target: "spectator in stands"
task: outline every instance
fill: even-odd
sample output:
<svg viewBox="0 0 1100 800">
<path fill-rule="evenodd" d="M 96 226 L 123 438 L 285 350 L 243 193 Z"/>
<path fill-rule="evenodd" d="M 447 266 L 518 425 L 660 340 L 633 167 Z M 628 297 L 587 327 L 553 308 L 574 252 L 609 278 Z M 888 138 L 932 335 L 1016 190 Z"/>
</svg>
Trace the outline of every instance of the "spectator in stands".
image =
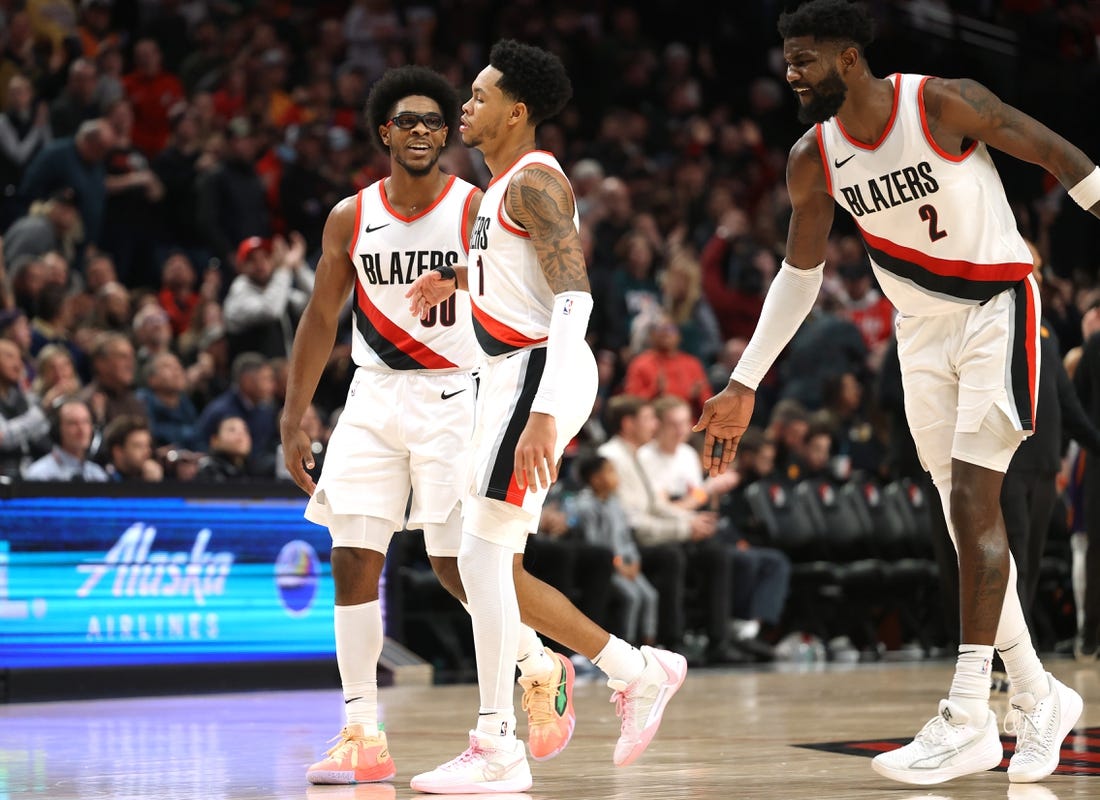
<svg viewBox="0 0 1100 800">
<path fill-rule="evenodd" d="M 80 379 L 76 372 L 71 352 L 64 345 L 50 344 L 43 347 L 38 353 L 35 359 L 35 376 L 31 384 L 31 389 L 34 394 L 43 399 L 43 404 L 47 407 L 52 406 L 53 401 L 61 397 L 78 394 L 82 386 Z"/>
<path fill-rule="evenodd" d="M 629 362 L 624 383 L 624 393 L 651 400 L 664 395 L 670 395 L 686 400 L 696 413 L 712 395 L 705 368 L 699 359 L 679 349 L 680 337 L 679 328 L 666 313 L 661 312 L 656 315 L 649 337 L 650 346 Z"/>
<path fill-rule="evenodd" d="M 659 593 L 641 571 L 641 554 L 634 538 L 627 515 L 617 497 L 619 479 L 613 463 L 601 455 L 592 455 L 579 459 L 576 469 L 583 486 L 573 505 L 578 527 L 588 542 L 608 548 L 612 555 L 613 570 L 610 581 L 620 606 L 620 620 L 612 629 L 614 633 L 632 644 L 656 644 Z"/>
<path fill-rule="evenodd" d="M 14 73 L 8 81 L 6 97 L 0 119 L 0 215 L 0 230 L 6 229 L 19 214 L 16 195 L 26 166 L 38 151 L 52 140 L 48 105 L 42 100 L 36 101 L 32 84 L 24 75 Z"/>
<path fill-rule="evenodd" d="M 267 204 L 265 187 L 256 170 L 255 162 L 259 152 L 259 141 L 248 118 L 240 116 L 231 119 L 227 127 L 228 140 L 224 160 L 213 168 L 200 172 L 197 185 L 198 224 L 206 247 L 213 255 L 221 260 L 224 277 L 231 277 L 237 245 L 251 237 L 271 237 L 272 225 Z"/>
<path fill-rule="evenodd" d="M 28 165 L 19 191 L 24 203 L 28 204 L 34 200 L 47 198 L 59 189 L 70 187 L 74 190 L 76 203 L 79 209 L 86 243 L 98 243 L 102 231 L 103 213 L 106 203 L 106 191 L 104 159 L 115 143 L 114 133 L 106 121 L 98 118 L 83 122 L 72 138 L 56 139 L 42 149 Z"/>
<path fill-rule="evenodd" d="M 232 385 L 223 393 L 209 402 L 200 415 L 198 426 L 203 440 L 208 441 L 216 435 L 222 420 L 228 417 L 238 417 L 245 420 L 250 436 L 249 472 L 255 477 L 270 477 L 274 475 L 274 458 L 278 437 L 276 410 L 273 401 L 275 383 L 273 369 L 266 359 L 258 353 L 243 353 L 235 358 L 232 365 Z"/>
<path fill-rule="evenodd" d="M 126 413 L 146 420 L 147 414 L 145 405 L 137 396 L 134 389 L 136 362 L 133 345 L 125 334 L 109 332 L 99 335 L 91 354 L 92 380 L 80 393 L 80 398 L 92 408 L 95 425 L 100 431 L 111 420 Z"/>
<path fill-rule="evenodd" d="M 149 359 L 144 369 L 145 386 L 136 393 L 145 404 L 155 447 L 173 446 L 178 449 L 203 450 L 204 443 L 198 427 L 198 413 L 187 392 L 188 384 L 187 375 L 178 357 L 172 352 L 162 352 Z"/>
<path fill-rule="evenodd" d="M 858 327 L 862 336 L 868 353 L 869 363 L 877 370 L 894 329 L 895 308 L 876 287 L 871 267 L 861 243 L 853 237 L 846 237 L 854 251 L 846 255 L 846 259 L 836 267 L 841 281 L 840 301 L 843 309 L 842 313 Z"/>
<path fill-rule="evenodd" d="M 37 374 L 37 368 L 34 361 L 34 355 L 31 351 L 33 336 L 31 328 L 26 316 L 22 309 L 15 307 L 0 309 L 0 340 L 6 340 L 12 342 L 18 348 L 28 376 L 32 380 Z"/>
<path fill-rule="evenodd" d="M 32 481 L 95 482 L 108 481 L 107 473 L 99 465 L 88 459 L 88 452 L 93 440 L 94 428 L 91 408 L 82 400 L 71 398 L 62 401 L 53 414 L 50 434 L 54 445 L 49 453 L 30 464 L 23 473 L 24 480 Z"/>
<path fill-rule="evenodd" d="M 50 105 L 50 125 L 54 137 L 73 137 L 83 124 L 98 117 L 102 111 L 96 102 L 97 68 L 92 60 L 85 58 L 77 58 L 68 66 L 68 81 L 63 91 Z"/>
<path fill-rule="evenodd" d="M 133 316 L 133 342 L 136 346 L 136 367 L 139 380 L 143 381 L 145 368 L 153 358 L 159 355 L 172 352 L 173 335 L 168 315 L 158 303 L 150 303 L 140 307 Z"/>
<path fill-rule="evenodd" d="M 681 336 L 681 346 L 684 351 L 697 358 L 705 365 L 713 363 L 720 350 L 723 341 L 718 321 L 709 303 L 702 293 L 700 264 L 691 251 L 681 248 L 671 256 L 662 280 L 663 304 L 670 318 L 679 328 Z"/>
<path fill-rule="evenodd" d="M 4 258 L 7 263 L 12 263 L 20 256 L 38 257 L 52 251 L 61 253 L 70 259 L 74 257 L 77 243 L 83 235 L 79 213 L 75 203 L 75 193 L 70 187 L 62 187 L 44 201 L 32 203 L 27 214 L 15 220 L 4 234 L 3 244 Z"/>
<path fill-rule="evenodd" d="M 62 393 L 55 389 L 40 399 L 25 389 L 25 368 L 18 346 L 10 340 L 0 339 L 0 477 L 18 478 L 23 464 L 50 451 L 51 443 L 49 437 L 49 423 L 45 412 Z"/>
<path fill-rule="evenodd" d="M 229 416 L 221 419 L 214 433 L 209 439 L 207 456 L 200 462 L 195 478 L 196 482 L 224 483 L 248 479 L 251 475 L 248 464 L 252 451 L 252 441 L 246 421 L 240 417 Z"/>
<path fill-rule="evenodd" d="M 850 372 L 863 379 L 867 374 L 868 351 L 861 331 L 844 313 L 838 299 L 822 294 L 818 304 L 798 330 L 787 349 L 787 354 L 778 367 L 784 384 L 779 397 L 796 399 L 808 409 L 822 408 L 824 383 L 829 376 Z"/>
<path fill-rule="evenodd" d="M 854 473 L 882 479 L 887 478 L 886 467 L 886 449 L 884 438 L 865 410 L 863 385 L 855 374 L 847 372 L 827 377 L 823 389 L 824 410 L 828 413 L 834 437 L 834 454 L 837 464 L 837 477 L 846 477 Z"/>
<path fill-rule="evenodd" d="M 747 339 L 753 332 L 762 307 L 768 279 L 765 267 L 773 274 L 775 270 L 775 256 L 761 249 L 751 236 L 750 219 L 744 209 L 734 206 L 725 211 L 719 220 L 713 234 L 704 246 L 700 259 L 703 291 L 720 324 L 722 338 L 729 339 L 738 337 Z"/>
<path fill-rule="evenodd" d="M 269 358 L 289 356 L 298 319 L 307 303 L 314 284 L 314 274 L 305 260 L 305 240 L 299 233 L 292 233 L 288 243 L 279 236 L 270 243 L 256 236 L 240 242 L 236 260 L 238 275 L 231 285 L 224 305 L 226 329 L 229 336 L 231 357 L 244 352 L 257 352 Z"/>
<path fill-rule="evenodd" d="M 164 477 L 164 469 L 153 456 L 152 438 L 148 423 L 144 418 L 124 415 L 112 419 L 104 430 L 102 450 L 107 454 L 106 472 L 111 481 L 161 482 Z"/>
<path fill-rule="evenodd" d="M 133 145 L 148 159 L 152 159 L 164 149 L 170 134 L 169 116 L 174 106 L 184 100 L 184 90 L 178 78 L 164 69 L 162 52 L 158 43 L 150 37 L 136 41 L 133 53 L 134 70 L 123 77 L 123 87 L 133 105 L 134 115 Z"/>
<path fill-rule="evenodd" d="M 809 429 L 809 414 L 798 400 L 786 399 L 778 402 L 773 409 L 766 431 L 768 439 L 775 444 L 775 466 L 781 476 L 793 483 L 802 477 L 803 469 L 802 463 L 806 439 Z"/>
<path fill-rule="evenodd" d="M 158 218 L 158 234 L 169 246 L 182 248 L 194 265 L 206 264 L 211 254 L 205 247 L 199 223 L 198 196 L 199 176 L 213 169 L 218 164 L 214 154 L 204 147 L 208 138 L 203 131 L 197 101 L 190 105 L 175 107 L 170 118 L 172 129 L 168 144 L 152 159 L 151 166 L 164 188 L 164 195 L 160 203 Z"/>
</svg>

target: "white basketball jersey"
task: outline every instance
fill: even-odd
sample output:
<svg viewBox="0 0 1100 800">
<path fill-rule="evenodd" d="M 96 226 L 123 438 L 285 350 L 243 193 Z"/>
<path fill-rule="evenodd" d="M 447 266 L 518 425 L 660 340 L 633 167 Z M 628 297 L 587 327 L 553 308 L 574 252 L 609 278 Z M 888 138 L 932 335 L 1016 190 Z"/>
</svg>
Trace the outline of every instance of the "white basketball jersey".
<svg viewBox="0 0 1100 800">
<path fill-rule="evenodd" d="M 453 175 L 435 202 L 425 210 L 410 217 L 399 214 L 388 202 L 383 179 L 361 190 L 357 197 L 357 232 L 348 251 L 357 273 L 354 302 L 352 357 L 358 366 L 382 370 L 447 370 L 473 368 L 482 358 L 473 334 L 468 295 L 460 290 L 433 309 L 423 321 L 409 311 L 408 286 L 423 272 L 441 266 L 461 267 L 467 264 L 466 220 L 476 187 Z"/>
<path fill-rule="evenodd" d="M 1021 282 L 1032 271 L 1032 257 L 1018 229 L 998 174 L 984 143 L 974 142 L 958 157 L 947 153 L 933 141 L 926 121 L 923 94 L 926 75 L 891 75 L 895 88 L 893 113 L 880 140 L 872 145 L 851 139 L 837 117 L 815 127 L 830 193 L 851 215 L 858 226 L 883 292 L 902 314 L 914 316 L 940 315 L 983 302 Z"/>
<path fill-rule="evenodd" d="M 545 165 L 564 175 L 564 171 L 551 153 L 533 150 L 521 156 L 508 170 L 493 178 L 486 191 L 471 236 L 469 262 L 469 285 L 475 334 L 482 349 L 487 355 L 500 355 L 546 341 L 554 302 L 554 295 L 539 264 L 529 234 L 509 218 L 503 204 L 510 181 L 516 172 L 532 164 Z M 579 215 L 574 207 L 573 223 L 579 230 Z"/>
</svg>

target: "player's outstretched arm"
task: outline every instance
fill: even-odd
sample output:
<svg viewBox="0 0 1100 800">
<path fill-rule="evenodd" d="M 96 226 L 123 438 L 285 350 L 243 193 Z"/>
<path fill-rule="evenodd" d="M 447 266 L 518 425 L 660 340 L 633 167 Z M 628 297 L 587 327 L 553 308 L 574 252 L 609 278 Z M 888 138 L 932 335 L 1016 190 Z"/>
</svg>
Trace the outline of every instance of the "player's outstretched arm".
<svg viewBox="0 0 1100 800">
<path fill-rule="evenodd" d="M 463 266 L 451 268 L 440 268 L 430 270 L 419 276 L 410 286 L 405 295 L 409 300 L 409 312 L 425 320 L 434 306 L 444 301 L 457 290 L 468 291 L 468 268 Z M 481 190 L 476 190 L 472 196 L 463 221 L 466 242 L 470 240 L 474 224 L 484 195 Z"/>
<path fill-rule="evenodd" d="M 297 485 L 311 495 L 316 487 L 306 470 L 314 465 L 309 438 L 301 428 L 301 420 L 315 393 L 319 380 L 333 348 L 342 309 L 355 281 L 355 272 L 348 251 L 356 224 L 356 198 L 351 196 L 337 204 L 330 213 L 323 232 L 322 255 L 317 267 L 313 292 L 298 325 L 289 362 L 286 396 L 280 424 L 280 432 L 286 467 Z"/>
<path fill-rule="evenodd" d="M 724 471 L 733 459 L 741 437 L 748 426 L 754 409 L 756 388 L 812 308 L 821 286 L 827 240 L 834 213 L 815 136 L 810 132 L 799 140 L 792 149 L 787 165 L 787 185 L 792 204 L 792 215 L 788 231 L 786 258 L 768 293 L 755 331 L 726 387 L 705 403 L 700 418 L 692 430 L 705 432 L 702 455 L 704 469 L 712 478 Z"/>
<path fill-rule="evenodd" d="M 967 79 L 931 79 L 925 84 L 923 96 L 929 128 L 934 140 L 942 147 L 962 149 L 971 141 L 980 141 L 1021 160 L 1041 166 L 1054 176 L 1086 210 L 1100 217 L 1100 170 L 1083 151 L 1036 119 L 1001 100 L 981 83 Z"/>
</svg>

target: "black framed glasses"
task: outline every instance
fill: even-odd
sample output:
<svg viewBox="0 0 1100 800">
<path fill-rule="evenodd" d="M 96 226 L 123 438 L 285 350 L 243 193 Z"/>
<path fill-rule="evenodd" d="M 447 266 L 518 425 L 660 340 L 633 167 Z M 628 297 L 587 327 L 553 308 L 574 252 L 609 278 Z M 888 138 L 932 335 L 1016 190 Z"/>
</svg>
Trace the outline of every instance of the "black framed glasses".
<svg viewBox="0 0 1100 800">
<path fill-rule="evenodd" d="M 412 112 L 402 112 L 390 119 L 388 122 L 403 130 L 411 130 L 421 123 L 430 131 L 438 131 L 445 125 L 445 118 L 439 113 L 431 112 L 424 114 L 419 114 Z"/>
</svg>

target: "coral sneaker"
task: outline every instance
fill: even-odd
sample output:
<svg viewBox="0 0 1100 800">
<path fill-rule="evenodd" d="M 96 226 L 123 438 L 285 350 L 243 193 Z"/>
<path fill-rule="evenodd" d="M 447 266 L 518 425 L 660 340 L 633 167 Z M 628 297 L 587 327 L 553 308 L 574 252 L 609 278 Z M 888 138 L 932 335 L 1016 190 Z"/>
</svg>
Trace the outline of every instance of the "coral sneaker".
<svg viewBox="0 0 1100 800">
<path fill-rule="evenodd" d="M 568 744 L 574 732 L 576 717 L 572 699 L 575 676 L 575 669 L 569 659 L 546 648 L 545 652 L 557 666 L 551 672 L 537 678 L 520 677 L 519 682 L 523 688 L 522 707 L 528 714 L 528 744 L 532 758 L 538 761 L 548 760 L 559 754 Z"/>
<path fill-rule="evenodd" d="M 524 792 L 532 786 L 532 780 L 524 743 L 512 737 L 502 738 L 481 736 L 477 731 L 469 731 L 469 748 L 454 759 L 429 772 L 416 775 L 411 782 L 411 788 L 420 792 L 438 794 L 483 794 Z"/>
<path fill-rule="evenodd" d="M 621 719 L 621 734 L 614 751 L 613 760 L 616 766 L 627 766 L 643 753 L 655 735 L 662 719 L 663 711 L 686 677 L 687 661 L 682 655 L 642 645 L 640 649 L 647 663 L 641 675 L 630 684 L 612 679 L 608 681 L 608 686 L 615 690 L 610 700 L 616 704 L 616 713 Z"/>
<path fill-rule="evenodd" d="M 393 778 L 396 773 L 396 767 L 389 754 L 385 733 L 379 731 L 368 736 L 361 724 L 347 724 L 333 741 L 338 741 L 326 754 L 325 758 L 309 767 L 306 779 L 313 784 L 351 784 L 383 781 Z"/>
</svg>

